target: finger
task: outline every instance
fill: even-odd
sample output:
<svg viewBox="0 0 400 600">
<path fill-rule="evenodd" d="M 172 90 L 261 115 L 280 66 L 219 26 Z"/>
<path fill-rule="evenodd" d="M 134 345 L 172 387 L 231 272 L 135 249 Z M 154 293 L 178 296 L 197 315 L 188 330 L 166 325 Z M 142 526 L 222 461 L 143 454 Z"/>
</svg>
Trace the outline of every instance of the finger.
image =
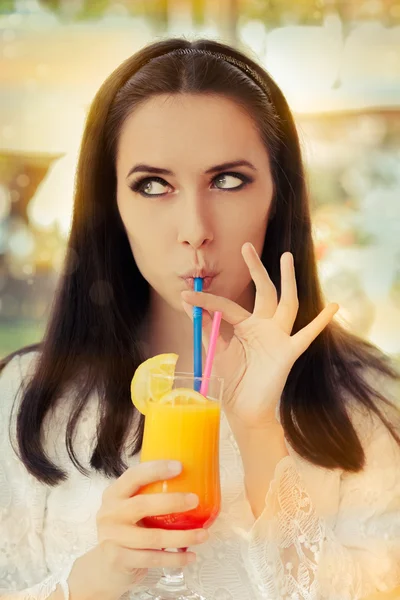
<svg viewBox="0 0 400 600">
<path fill-rule="evenodd" d="M 287 334 L 291 334 L 298 310 L 299 304 L 298 299 L 293 256 L 290 252 L 285 252 L 281 257 L 281 297 L 275 314 L 274 319 Z"/>
<path fill-rule="evenodd" d="M 136 579 L 138 570 L 160 567 L 171 568 L 178 568 L 183 567 L 196 559 L 196 554 L 192 552 L 181 552 L 161 550 L 131 549 L 120 546 L 111 539 L 105 539 L 101 544 L 101 548 L 108 560 L 108 563 L 113 566 L 113 571 L 126 574 L 135 574 L 135 581 Z"/>
<path fill-rule="evenodd" d="M 339 305 L 336 303 L 329 303 L 314 320 L 293 336 L 291 338 L 297 356 L 299 356 L 308 348 L 311 343 L 323 330 L 329 323 L 339 309 Z"/>
<path fill-rule="evenodd" d="M 202 339 L 204 348 L 207 352 L 209 346 L 211 335 L 213 322 L 213 318 L 208 311 L 203 309 L 202 329 L 203 333 Z M 223 338 L 221 334 L 219 334 L 217 340 L 216 353 L 222 352 L 227 346 L 227 342 Z M 192 306 L 183 300 L 182 303 L 183 307 L 186 313 L 191 319 L 193 322 Z"/>
<path fill-rule="evenodd" d="M 181 568 L 196 560 L 196 554 L 192 552 L 183 552 L 156 550 L 138 550 L 126 550 L 127 555 L 124 563 L 132 572 L 136 569 L 161 568 Z"/>
<path fill-rule="evenodd" d="M 254 315 L 263 318 L 271 318 L 275 313 L 277 306 L 277 292 L 275 287 L 254 246 L 250 243 L 245 243 L 242 248 L 242 254 L 256 288 L 256 294 L 254 310 Z"/>
<path fill-rule="evenodd" d="M 189 530 L 166 530 L 154 528 L 136 527 L 133 528 L 125 525 L 114 526 L 112 530 L 113 539 L 122 546 L 133 549 L 142 549 L 185 548 L 204 543 L 209 537 L 208 533 L 205 529 Z"/>
<path fill-rule="evenodd" d="M 167 480 L 177 476 L 182 470 L 182 465 L 176 461 L 159 460 L 157 461 L 147 461 L 129 468 L 111 485 L 104 491 L 103 498 L 108 496 L 124 498 L 128 498 L 137 493 L 142 486 L 159 481 Z"/>
<path fill-rule="evenodd" d="M 125 501 L 124 505 L 119 509 L 121 518 L 125 522 L 132 524 L 136 523 L 145 517 L 165 515 L 173 513 L 179 513 L 188 511 L 197 507 L 199 503 L 199 499 L 196 494 L 174 493 L 160 493 L 156 494 L 146 494 L 138 495 Z"/>
<path fill-rule="evenodd" d="M 243 308 L 234 302 L 228 299 L 223 297 L 201 292 L 185 291 L 181 292 L 183 300 L 193 306 L 198 306 L 210 312 L 221 311 L 223 319 L 234 326 L 237 325 L 251 316 L 251 314 Z"/>
</svg>

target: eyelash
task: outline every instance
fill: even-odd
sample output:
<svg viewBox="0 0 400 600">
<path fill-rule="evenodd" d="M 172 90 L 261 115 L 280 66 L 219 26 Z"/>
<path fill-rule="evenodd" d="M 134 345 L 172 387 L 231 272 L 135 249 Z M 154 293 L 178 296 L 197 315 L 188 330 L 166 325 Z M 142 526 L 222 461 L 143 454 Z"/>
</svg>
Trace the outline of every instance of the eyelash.
<svg viewBox="0 0 400 600">
<path fill-rule="evenodd" d="M 141 188 L 148 183 L 154 181 L 163 185 L 164 184 L 169 185 L 165 180 L 161 178 L 156 176 L 151 177 L 146 177 L 134 182 L 129 186 L 133 192 L 139 193 L 146 198 L 153 198 L 162 197 L 166 194 L 146 194 Z M 241 190 L 249 184 L 252 183 L 253 179 L 243 174 L 234 172 L 223 172 L 216 176 L 212 181 L 214 181 L 223 175 L 232 176 L 241 180 L 243 184 L 234 188 L 223 189 L 221 188 L 216 188 L 223 192 L 236 192 Z"/>
</svg>

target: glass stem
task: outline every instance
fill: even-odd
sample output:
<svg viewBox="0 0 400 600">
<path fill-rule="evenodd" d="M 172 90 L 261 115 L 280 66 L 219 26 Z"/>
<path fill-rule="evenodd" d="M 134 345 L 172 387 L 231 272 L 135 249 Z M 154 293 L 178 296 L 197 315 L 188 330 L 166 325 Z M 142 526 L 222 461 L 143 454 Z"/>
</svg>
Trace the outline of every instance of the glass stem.
<svg viewBox="0 0 400 600">
<path fill-rule="evenodd" d="M 184 573 L 182 568 L 169 569 L 165 568 L 162 571 L 162 575 L 156 587 L 161 590 L 173 592 L 187 592 L 188 590 L 185 579 Z M 186 552 L 188 548 L 178 548 L 177 551 L 180 552 Z"/>
<path fill-rule="evenodd" d="M 178 569 L 163 569 L 162 577 L 160 579 L 157 585 L 157 588 L 167 591 L 176 592 L 182 592 L 187 590 L 184 574 L 182 569 L 176 568 Z"/>
</svg>

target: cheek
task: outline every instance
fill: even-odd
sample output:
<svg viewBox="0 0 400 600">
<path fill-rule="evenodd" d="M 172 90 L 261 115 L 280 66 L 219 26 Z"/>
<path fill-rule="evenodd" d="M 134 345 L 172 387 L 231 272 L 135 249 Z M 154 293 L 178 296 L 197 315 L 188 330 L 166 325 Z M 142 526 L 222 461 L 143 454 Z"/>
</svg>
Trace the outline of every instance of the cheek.
<svg viewBox="0 0 400 600">
<path fill-rule="evenodd" d="M 256 203 L 252 203 L 243 207 L 239 212 L 231 213 L 227 210 L 224 215 L 220 215 L 220 230 L 223 234 L 224 241 L 229 247 L 237 246 L 241 247 L 245 242 L 251 242 L 255 247 L 257 251 L 261 252 L 264 241 L 268 220 L 269 211 L 265 204 L 261 205 Z"/>
<path fill-rule="evenodd" d="M 118 200 L 118 207 L 123 224 L 137 265 L 144 275 L 147 275 L 149 271 L 154 271 L 154 265 L 160 265 L 167 256 L 168 239 L 166 235 L 165 220 L 159 212 L 154 207 L 151 203 L 142 202 L 134 198 L 121 195 Z"/>
<path fill-rule="evenodd" d="M 137 233 L 141 231 L 146 225 L 147 217 L 145 211 L 141 209 L 140 210 L 135 198 L 130 192 L 124 190 L 124 192 L 118 193 L 117 202 L 119 212 L 125 228 L 128 233 L 131 237 L 136 237 Z"/>
</svg>

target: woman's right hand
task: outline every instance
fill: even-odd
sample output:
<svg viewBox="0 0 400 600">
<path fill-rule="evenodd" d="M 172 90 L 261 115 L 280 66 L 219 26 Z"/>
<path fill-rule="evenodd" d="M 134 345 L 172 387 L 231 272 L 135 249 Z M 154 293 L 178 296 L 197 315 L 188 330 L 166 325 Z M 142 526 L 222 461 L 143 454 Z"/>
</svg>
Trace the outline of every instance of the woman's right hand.
<svg viewBox="0 0 400 600">
<path fill-rule="evenodd" d="M 162 548 L 180 548 L 191 547 L 206 541 L 209 537 L 207 531 L 203 529 L 182 531 L 145 528 L 139 525 L 143 517 L 185 512 L 198 506 L 198 498 L 195 494 L 175 493 L 145 494 L 137 495 L 140 488 L 148 484 L 173 478 L 181 472 L 181 464 L 174 461 L 155 461 L 142 463 L 128 469 L 104 491 L 101 506 L 97 514 L 97 522 L 98 544 L 95 549 L 97 572 L 107 583 L 107 590 L 115 590 L 117 597 L 131 589 L 144 578 L 149 568 L 177 568 L 182 567 L 195 560 L 196 556 L 193 552 L 164 552 Z"/>
</svg>

